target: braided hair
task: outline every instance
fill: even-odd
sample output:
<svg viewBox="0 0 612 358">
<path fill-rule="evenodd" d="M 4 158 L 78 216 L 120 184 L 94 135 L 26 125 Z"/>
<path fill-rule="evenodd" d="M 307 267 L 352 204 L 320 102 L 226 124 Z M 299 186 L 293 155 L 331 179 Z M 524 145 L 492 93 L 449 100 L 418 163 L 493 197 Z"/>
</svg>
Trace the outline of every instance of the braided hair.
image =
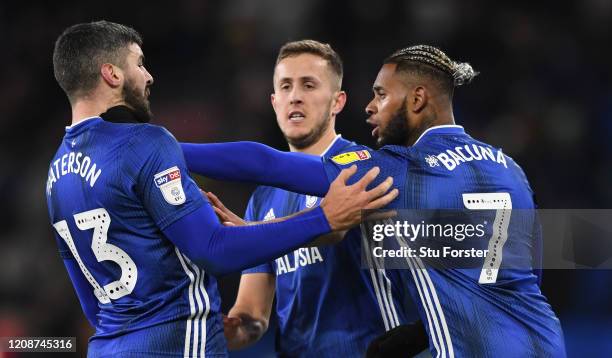
<svg viewBox="0 0 612 358">
<path fill-rule="evenodd" d="M 396 71 L 411 72 L 428 77 L 435 81 L 452 96 L 454 87 L 460 86 L 471 82 L 478 72 L 474 71 L 470 64 L 454 62 L 442 51 L 435 47 L 427 45 L 417 45 L 398 50 L 383 61 L 386 64 L 392 63 L 397 65 Z"/>
</svg>

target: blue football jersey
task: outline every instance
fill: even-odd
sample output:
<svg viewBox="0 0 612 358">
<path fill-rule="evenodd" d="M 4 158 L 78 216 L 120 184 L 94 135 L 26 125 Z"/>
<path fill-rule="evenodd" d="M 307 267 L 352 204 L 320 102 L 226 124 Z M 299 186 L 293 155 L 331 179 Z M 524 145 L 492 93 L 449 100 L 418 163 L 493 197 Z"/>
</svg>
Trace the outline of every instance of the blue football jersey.
<svg viewBox="0 0 612 358">
<path fill-rule="evenodd" d="M 418 257 L 406 258 L 408 269 L 400 270 L 415 302 L 430 337 L 430 349 L 433 357 L 564 357 L 565 353 L 562 330 L 559 322 L 539 287 L 537 277 L 529 266 L 504 270 L 503 258 L 525 258 L 530 262 L 533 247 L 541 238 L 538 230 L 525 230 L 526 224 L 519 216 L 512 216 L 509 209 L 534 209 L 533 193 L 523 172 L 517 164 L 500 150 L 472 138 L 458 125 L 430 127 L 412 146 L 386 146 L 377 151 L 364 147 L 353 147 L 325 163 L 330 181 L 338 175 L 339 171 L 353 164 L 358 166 L 357 178 L 375 165 L 382 169 L 374 184 L 378 183 L 388 176 L 394 176 L 394 186 L 400 190 L 399 196 L 387 207 L 395 209 L 458 209 L 477 210 L 494 209 L 507 216 L 495 218 L 496 233 L 488 232 L 486 237 L 491 237 L 488 254 L 479 261 L 480 268 L 435 267 L 427 265 Z"/>
<path fill-rule="evenodd" d="M 418 313 L 397 271 L 387 271 L 383 269 L 361 270 L 361 236 L 358 229 L 348 231 L 347 237 L 340 244 L 316 247 L 300 248 L 271 262 L 244 271 L 243 274 L 264 272 L 276 275 L 276 313 L 278 320 L 278 328 L 276 334 L 276 351 L 279 356 L 296 357 L 358 357 L 363 356 L 370 341 L 397 325 L 409 323 L 418 320 Z M 263 221 L 292 214 L 319 204 L 321 198 L 289 192 L 278 188 L 262 186 L 256 189 L 249 202 L 245 217 L 247 221 Z M 323 156 L 329 158 L 356 145 L 338 136 Z"/>
<path fill-rule="evenodd" d="M 76 261 L 90 287 L 75 287 L 84 307 L 82 296 L 95 295 L 99 309 L 94 319 L 95 333 L 90 339 L 88 356 L 93 357 L 119 356 L 124 357 L 158 356 L 203 357 L 228 356 L 220 312 L 220 301 L 215 278 L 193 263 L 164 236 L 161 230 L 206 203 L 195 183 L 189 176 L 180 147 L 172 135 L 162 127 L 146 124 L 108 122 L 99 117 L 94 117 L 67 128 L 62 142 L 49 167 L 46 195 L 50 219 L 55 231 L 60 254 L 64 259 Z"/>
</svg>

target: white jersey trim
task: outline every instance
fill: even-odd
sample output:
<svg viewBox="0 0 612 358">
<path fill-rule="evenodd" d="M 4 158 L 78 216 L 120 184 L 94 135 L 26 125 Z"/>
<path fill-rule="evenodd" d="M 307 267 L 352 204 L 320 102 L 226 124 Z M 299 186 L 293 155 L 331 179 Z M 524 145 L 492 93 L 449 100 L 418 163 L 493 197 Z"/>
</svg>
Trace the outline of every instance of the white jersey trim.
<svg viewBox="0 0 612 358">
<path fill-rule="evenodd" d="M 336 142 L 341 136 L 339 133 L 332 141 L 328 146 L 322 153 L 320 156 L 322 157 L 326 155 Z"/>
<path fill-rule="evenodd" d="M 65 129 L 68 130 L 75 126 L 80 124 L 86 121 L 88 121 L 93 119 L 102 118 L 98 116 L 91 116 L 93 117 L 88 117 L 80 120 L 74 123 L 69 126 L 66 126 Z"/>
<path fill-rule="evenodd" d="M 463 129 L 463 127 L 459 125 L 437 125 L 439 126 L 434 126 L 429 128 L 423 132 L 415 142 L 413 145 L 413 146 L 417 144 L 423 137 L 431 131 L 436 129 L 443 128 L 459 128 Z"/>
<path fill-rule="evenodd" d="M 387 331 L 399 326 L 399 319 L 398 319 L 394 301 L 391 290 L 391 283 L 386 274 L 386 270 L 378 268 L 380 265 L 376 259 L 372 263 L 372 258 L 366 255 L 370 268 L 370 274 L 377 301 L 386 332 Z M 363 228 L 362 226 L 362 240 L 364 245 L 369 245 Z"/>
<path fill-rule="evenodd" d="M 210 301 L 204 285 L 205 272 L 192 262 L 175 247 L 175 251 L 184 270 L 190 280 L 189 291 L 190 316 L 188 318 L 186 324 L 186 331 L 184 349 L 184 357 L 205 357 L 207 320 L 210 309 Z M 193 340 L 192 336 L 193 331 Z"/>
<path fill-rule="evenodd" d="M 442 308 L 435 288 L 427 270 L 419 257 L 413 258 L 407 257 L 406 260 L 408 264 L 424 310 L 426 314 L 431 339 L 437 353 L 435 358 L 454 358 L 454 351 L 450 334 Z M 407 246 L 406 242 L 397 237 L 398 242 L 403 248 Z"/>
</svg>

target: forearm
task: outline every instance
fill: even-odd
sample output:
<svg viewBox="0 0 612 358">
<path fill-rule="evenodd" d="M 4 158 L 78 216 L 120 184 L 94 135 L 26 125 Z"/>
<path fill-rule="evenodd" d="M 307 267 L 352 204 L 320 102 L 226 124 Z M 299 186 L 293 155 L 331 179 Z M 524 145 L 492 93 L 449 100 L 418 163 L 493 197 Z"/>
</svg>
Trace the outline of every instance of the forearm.
<svg viewBox="0 0 612 358">
<path fill-rule="evenodd" d="M 316 156 L 299 153 L 283 152 L 256 142 L 229 142 L 227 143 L 201 144 L 181 143 L 182 148 L 189 170 L 201 175 L 220 180 L 247 182 L 277 187 L 295 192 L 319 196 L 324 196 L 329 188 L 329 182 L 321 158 Z"/>
<path fill-rule="evenodd" d="M 223 226 L 218 222 L 212 209 L 208 203 L 194 212 L 180 219 L 164 230 L 164 234 L 184 253 L 192 260 L 205 268 L 213 274 L 219 275 L 237 271 L 269 261 L 306 244 L 317 237 L 329 233 L 331 229 L 321 208 L 317 208 L 282 222 L 249 226 L 227 227 Z"/>
<path fill-rule="evenodd" d="M 237 327 L 232 335 L 226 335 L 227 345 L 230 350 L 236 350 L 245 348 L 257 342 L 264 334 L 267 330 L 269 321 L 260 316 L 256 318 L 241 307 L 234 306 L 229 312 L 228 316 L 239 318 L 241 320 L 241 324 Z"/>
<path fill-rule="evenodd" d="M 267 330 L 273 304 L 275 292 L 276 276 L 272 273 L 259 272 L 242 274 L 235 304 L 224 318 L 224 332 L 228 345 L 228 349 L 241 349 L 254 343 L 260 339 Z"/>
</svg>

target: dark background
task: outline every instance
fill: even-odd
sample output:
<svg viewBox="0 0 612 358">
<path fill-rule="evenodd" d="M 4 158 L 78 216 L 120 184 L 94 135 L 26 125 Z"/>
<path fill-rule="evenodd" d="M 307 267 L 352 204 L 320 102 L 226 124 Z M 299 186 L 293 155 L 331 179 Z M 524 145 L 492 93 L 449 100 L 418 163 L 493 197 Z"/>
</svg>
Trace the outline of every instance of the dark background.
<svg viewBox="0 0 612 358">
<path fill-rule="evenodd" d="M 371 87 L 384 57 L 400 48 L 419 43 L 438 45 L 454 60 L 470 62 L 480 74 L 471 85 L 457 89 L 455 97 L 455 119 L 473 136 L 503 149 L 525 169 L 541 208 L 609 208 L 612 197 L 612 45 L 612 2 L 605 0 L 541 2 L 506 2 L 431 0 L 425 2 L 388 0 L 318 1 L 277 0 L 203 1 L 190 0 L 164 4 L 120 2 L 17 2 L 0 5 L 0 247 L 0 336 L 80 336 L 79 347 L 84 350 L 89 329 L 55 247 L 45 205 L 44 190 L 49 163 L 70 120 L 70 105 L 53 77 L 51 57 L 55 39 L 67 27 L 75 23 L 104 19 L 132 26 L 143 35 L 146 66 L 155 78 L 151 99 L 156 124 L 165 125 L 179 140 L 196 142 L 254 140 L 286 150 L 269 99 L 273 67 L 278 49 L 285 41 L 311 38 L 330 43 L 345 61 L 344 87 L 349 100 L 336 125 L 343 137 L 368 145 L 373 145 L 363 108 L 371 98 Z M 574 270 L 547 270 L 542 288 L 562 321 L 569 356 L 612 355 L 612 271 Z M 205 189 L 215 191 L 234 211 L 243 212 L 252 187 L 199 179 Z M 225 309 L 232 305 L 237 276 L 231 276 L 220 281 Z"/>
</svg>

